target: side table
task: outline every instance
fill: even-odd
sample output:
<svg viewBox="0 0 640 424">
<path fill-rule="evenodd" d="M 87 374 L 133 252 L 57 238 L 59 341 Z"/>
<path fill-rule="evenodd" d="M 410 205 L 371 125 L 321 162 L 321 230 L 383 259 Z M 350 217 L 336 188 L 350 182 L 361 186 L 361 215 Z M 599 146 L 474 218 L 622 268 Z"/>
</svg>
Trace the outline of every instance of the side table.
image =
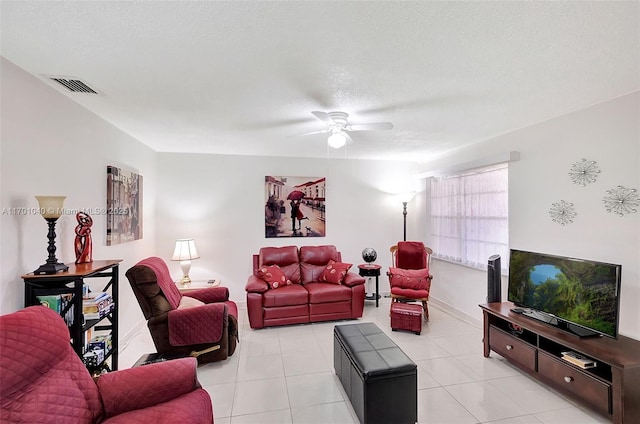
<svg viewBox="0 0 640 424">
<path fill-rule="evenodd" d="M 217 279 L 213 280 L 192 280 L 190 284 L 185 286 L 181 285 L 179 281 L 176 282 L 176 285 L 181 293 L 184 293 L 190 291 L 219 286 L 221 283 L 221 281 Z"/>
<path fill-rule="evenodd" d="M 380 297 L 379 292 L 379 278 L 381 271 L 381 266 L 376 264 L 361 264 L 357 266 L 359 270 L 359 275 L 363 277 L 375 277 L 376 281 L 375 288 L 375 294 L 371 295 L 372 296 L 366 295 L 364 300 L 375 300 L 377 308 L 379 305 L 379 301 Z"/>
</svg>

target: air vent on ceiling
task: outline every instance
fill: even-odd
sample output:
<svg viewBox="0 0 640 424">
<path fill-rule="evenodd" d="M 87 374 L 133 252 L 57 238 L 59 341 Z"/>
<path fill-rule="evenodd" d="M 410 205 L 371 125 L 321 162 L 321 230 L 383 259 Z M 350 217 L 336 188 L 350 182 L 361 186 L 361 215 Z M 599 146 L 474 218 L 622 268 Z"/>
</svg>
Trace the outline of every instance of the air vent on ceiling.
<svg viewBox="0 0 640 424">
<path fill-rule="evenodd" d="M 82 81 L 78 79 L 76 79 L 65 77 L 48 76 L 49 79 L 58 83 L 66 88 L 70 91 L 76 93 L 98 94 L 98 92 Z"/>
</svg>

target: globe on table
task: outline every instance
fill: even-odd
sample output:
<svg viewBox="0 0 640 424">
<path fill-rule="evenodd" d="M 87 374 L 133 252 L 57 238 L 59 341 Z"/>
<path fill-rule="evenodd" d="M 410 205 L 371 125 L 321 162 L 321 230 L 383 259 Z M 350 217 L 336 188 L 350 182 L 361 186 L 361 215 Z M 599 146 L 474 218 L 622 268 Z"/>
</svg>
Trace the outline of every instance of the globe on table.
<svg viewBox="0 0 640 424">
<path fill-rule="evenodd" d="M 362 256 L 365 262 L 369 263 L 373 262 L 377 259 L 377 255 L 376 251 L 372 248 L 365 248 L 362 252 Z"/>
</svg>

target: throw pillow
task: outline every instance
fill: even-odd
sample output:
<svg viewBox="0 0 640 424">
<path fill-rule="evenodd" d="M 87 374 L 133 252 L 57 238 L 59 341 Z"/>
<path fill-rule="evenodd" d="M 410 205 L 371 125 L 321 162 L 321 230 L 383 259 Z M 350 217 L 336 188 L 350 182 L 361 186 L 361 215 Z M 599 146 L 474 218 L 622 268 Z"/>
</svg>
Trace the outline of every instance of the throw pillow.
<svg viewBox="0 0 640 424">
<path fill-rule="evenodd" d="M 337 262 L 330 260 L 328 264 L 321 274 L 318 280 L 322 282 L 332 283 L 337 284 L 341 284 L 343 280 L 350 268 L 351 268 L 352 264 L 346 263 Z"/>
<path fill-rule="evenodd" d="M 290 280 L 286 278 L 284 273 L 278 265 L 270 265 L 268 266 L 263 266 L 257 271 L 256 275 L 267 283 L 271 289 L 275 289 L 281 287 L 292 284 Z"/>
<path fill-rule="evenodd" d="M 177 309 L 186 309 L 201 306 L 205 303 L 197 299 L 187 296 L 183 296 L 181 299 Z"/>
<path fill-rule="evenodd" d="M 389 269 L 390 283 L 392 287 L 399 287 L 420 290 L 429 290 L 430 286 L 429 271 L 427 268 L 415 270 L 390 267 Z"/>
</svg>

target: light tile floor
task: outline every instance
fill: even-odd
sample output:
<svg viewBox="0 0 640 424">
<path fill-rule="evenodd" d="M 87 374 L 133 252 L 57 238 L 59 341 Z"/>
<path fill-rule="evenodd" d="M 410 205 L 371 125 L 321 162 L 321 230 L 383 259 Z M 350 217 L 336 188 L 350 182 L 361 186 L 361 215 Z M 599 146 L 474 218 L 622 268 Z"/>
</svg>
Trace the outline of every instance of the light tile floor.
<svg viewBox="0 0 640 424">
<path fill-rule="evenodd" d="M 490 359 L 482 356 L 482 330 L 430 305 L 430 322 L 424 323 L 421 336 L 406 332 L 392 332 L 389 323 L 389 298 L 383 298 L 378 308 L 371 302 L 366 302 L 363 318 L 358 321 L 343 321 L 287 326 L 257 330 L 250 329 L 245 309 L 239 311 L 240 343 L 234 355 L 225 361 L 202 365 L 198 369 L 199 381 L 212 397 L 216 424 L 357 424 L 358 420 L 333 370 L 333 326 L 358 322 L 374 322 L 389 335 L 418 366 L 418 423 L 441 424 L 489 423 L 512 424 L 575 424 L 606 423 L 610 421 L 580 406 L 517 370 L 492 351 Z M 142 354 L 156 351 L 146 329 L 134 337 L 120 355 L 121 368 L 130 367 Z"/>
</svg>

